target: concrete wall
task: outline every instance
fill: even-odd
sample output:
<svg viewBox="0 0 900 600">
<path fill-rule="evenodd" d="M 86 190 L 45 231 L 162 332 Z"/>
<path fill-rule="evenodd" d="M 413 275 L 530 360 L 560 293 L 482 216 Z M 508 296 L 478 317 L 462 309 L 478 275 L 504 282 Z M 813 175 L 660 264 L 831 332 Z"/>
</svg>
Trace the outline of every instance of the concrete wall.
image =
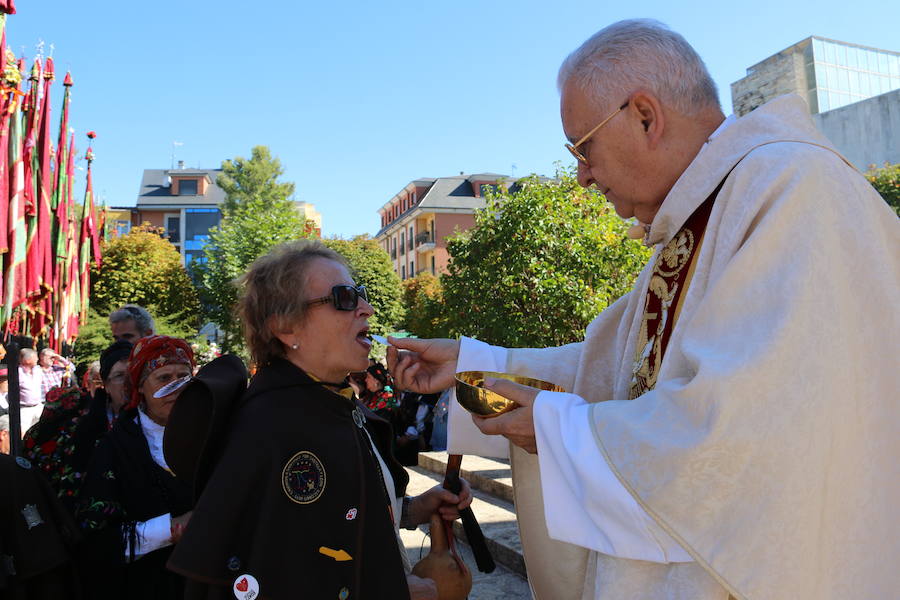
<svg viewBox="0 0 900 600">
<path fill-rule="evenodd" d="M 848 105 L 837 109 L 814 115 L 813 119 L 820 131 L 831 140 L 837 149 L 861 171 L 867 171 L 871 165 L 883 166 L 884 162 L 900 163 L 900 89 Z"/>
<path fill-rule="evenodd" d="M 745 77 L 731 84 L 733 111 L 738 116 L 744 115 L 772 99 L 788 93 L 798 93 L 808 100 L 808 88 L 803 51 L 810 42 L 810 37 L 749 68 Z"/>
</svg>

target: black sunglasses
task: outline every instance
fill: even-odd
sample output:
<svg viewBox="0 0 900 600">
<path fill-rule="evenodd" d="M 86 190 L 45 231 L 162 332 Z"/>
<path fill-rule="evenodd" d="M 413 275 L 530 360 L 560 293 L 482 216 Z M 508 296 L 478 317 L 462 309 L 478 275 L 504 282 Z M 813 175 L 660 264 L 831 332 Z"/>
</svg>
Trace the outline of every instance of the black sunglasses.
<svg viewBox="0 0 900 600">
<path fill-rule="evenodd" d="M 306 306 L 321 304 L 333 303 L 335 309 L 343 311 L 352 311 L 357 309 L 360 297 L 365 301 L 368 301 L 367 292 L 365 286 L 361 285 L 357 287 L 346 285 L 337 285 L 332 288 L 330 296 L 323 297 L 306 302 Z"/>
</svg>

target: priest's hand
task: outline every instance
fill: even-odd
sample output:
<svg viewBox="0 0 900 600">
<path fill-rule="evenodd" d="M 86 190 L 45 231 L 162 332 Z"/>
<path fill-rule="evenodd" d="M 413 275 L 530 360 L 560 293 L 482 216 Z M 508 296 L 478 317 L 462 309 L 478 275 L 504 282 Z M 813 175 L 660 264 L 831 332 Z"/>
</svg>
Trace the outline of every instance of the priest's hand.
<svg viewBox="0 0 900 600">
<path fill-rule="evenodd" d="M 519 407 L 498 416 L 487 418 L 472 414 L 472 419 L 481 432 L 488 435 L 502 435 L 514 444 L 533 454 L 537 453 L 533 414 L 533 406 L 536 396 L 541 390 L 502 379 L 485 379 L 484 387 L 506 398 L 514 401 Z"/>
<path fill-rule="evenodd" d="M 459 341 L 448 339 L 422 339 L 389 337 L 390 345 L 387 350 L 388 369 L 396 384 L 395 389 L 408 390 L 419 393 L 432 393 L 441 391 L 454 385 L 454 379 L 459 351 Z"/>
</svg>

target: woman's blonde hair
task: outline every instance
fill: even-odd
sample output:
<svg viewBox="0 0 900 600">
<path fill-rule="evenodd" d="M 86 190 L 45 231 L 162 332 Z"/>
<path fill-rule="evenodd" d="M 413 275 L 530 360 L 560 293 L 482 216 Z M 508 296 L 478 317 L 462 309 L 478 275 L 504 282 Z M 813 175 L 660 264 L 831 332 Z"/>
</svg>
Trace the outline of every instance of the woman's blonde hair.
<svg viewBox="0 0 900 600">
<path fill-rule="evenodd" d="M 346 261 L 342 256 L 318 240 L 302 240 L 281 244 L 254 262 L 245 274 L 236 280 L 240 289 L 236 312 L 242 324 L 244 338 L 254 363 L 260 367 L 285 354 L 284 346 L 275 334 L 302 320 L 306 311 L 306 297 L 305 290 L 309 265 L 317 258 L 332 260 L 346 266 Z"/>
</svg>

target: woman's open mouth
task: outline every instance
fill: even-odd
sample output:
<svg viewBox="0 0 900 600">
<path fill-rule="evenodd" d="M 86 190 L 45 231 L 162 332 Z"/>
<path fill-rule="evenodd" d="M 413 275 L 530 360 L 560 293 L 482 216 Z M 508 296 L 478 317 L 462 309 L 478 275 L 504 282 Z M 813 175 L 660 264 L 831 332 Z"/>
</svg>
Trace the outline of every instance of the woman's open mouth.
<svg viewBox="0 0 900 600">
<path fill-rule="evenodd" d="M 361 345 L 368 351 L 372 348 L 372 342 L 369 337 L 369 330 L 368 326 L 359 331 L 356 337 L 356 341 Z"/>
</svg>

